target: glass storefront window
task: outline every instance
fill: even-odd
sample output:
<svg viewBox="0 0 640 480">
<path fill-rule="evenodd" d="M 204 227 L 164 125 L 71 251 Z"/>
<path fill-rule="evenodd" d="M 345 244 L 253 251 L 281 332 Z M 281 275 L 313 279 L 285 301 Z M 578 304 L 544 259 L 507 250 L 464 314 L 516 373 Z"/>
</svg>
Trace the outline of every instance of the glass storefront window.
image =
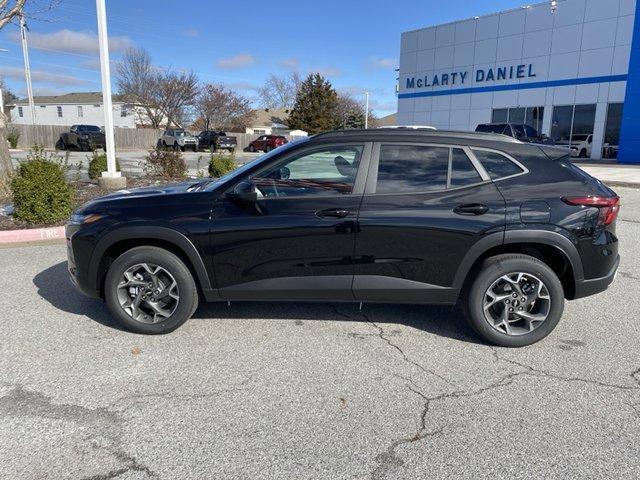
<svg viewBox="0 0 640 480">
<path fill-rule="evenodd" d="M 593 133 L 595 120 L 596 108 L 595 103 L 590 105 L 576 105 L 575 109 L 572 132 L 572 135 L 588 135 Z"/>
<path fill-rule="evenodd" d="M 537 134 L 541 134 L 544 111 L 544 107 L 540 106 L 536 107 L 521 107 L 492 109 L 492 123 L 507 123 L 528 125 L 536 130 Z"/>
<path fill-rule="evenodd" d="M 508 118 L 508 109 L 504 108 L 506 109 L 493 109 L 492 116 L 492 123 L 506 123 Z"/>
<path fill-rule="evenodd" d="M 525 124 L 532 127 L 540 134 L 542 130 L 542 124 L 544 113 L 544 107 L 528 107 L 526 113 Z"/>
<path fill-rule="evenodd" d="M 603 158 L 617 158 L 617 154 L 619 142 L 621 122 L 622 121 L 623 103 L 610 103 L 608 107 L 605 128 L 605 135 L 603 149 Z"/>
<path fill-rule="evenodd" d="M 510 108 L 509 111 L 509 118 L 508 122 L 511 123 L 520 124 L 524 124 L 525 122 L 525 108 L 518 107 L 520 108 Z"/>
<path fill-rule="evenodd" d="M 567 145 L 570 143 L 571 131 L 573 116 L 573 106 L 556 106 L 553 110 L 551 134 L 551 138 L 555 141 L 556 144 L 563 144 Z"/>
</svg>

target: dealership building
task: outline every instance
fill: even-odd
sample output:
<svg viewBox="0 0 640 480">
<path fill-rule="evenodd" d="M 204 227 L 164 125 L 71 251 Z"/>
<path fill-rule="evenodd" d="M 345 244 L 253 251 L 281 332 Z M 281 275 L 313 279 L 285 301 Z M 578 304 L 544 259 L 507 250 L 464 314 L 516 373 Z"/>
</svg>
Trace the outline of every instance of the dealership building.
<svg viewBox="0 0 640 480">
<path fill-rule="evenodd" d="M 640 163 L 640 28 L 636 0 L 558 0 L 407 32 L 401 35 L 397 124 L 430 125 L 440 129 L 475 130 L 479 124 L 498 123 L 526 124 L 554 140 L 557 145 L 573 145 L 575 154 L 596 159 L 617 157 L 620 163 Z"/>
</svg>

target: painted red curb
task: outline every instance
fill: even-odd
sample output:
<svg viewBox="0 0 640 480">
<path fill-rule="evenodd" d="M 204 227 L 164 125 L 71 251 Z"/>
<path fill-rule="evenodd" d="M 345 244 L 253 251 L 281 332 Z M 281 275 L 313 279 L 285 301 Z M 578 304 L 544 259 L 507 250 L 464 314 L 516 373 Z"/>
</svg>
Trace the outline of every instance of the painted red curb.
<svg viewBox="0 0 640 480">
<path fill-rule="evenodd" d="M 65 238 L 65 227 L 50 227 L 48 228 L 43 228 L 16 230 L 0 231 L 0 244 L 18 243 L 56 239 L 61 239 Z"/>
</svg>

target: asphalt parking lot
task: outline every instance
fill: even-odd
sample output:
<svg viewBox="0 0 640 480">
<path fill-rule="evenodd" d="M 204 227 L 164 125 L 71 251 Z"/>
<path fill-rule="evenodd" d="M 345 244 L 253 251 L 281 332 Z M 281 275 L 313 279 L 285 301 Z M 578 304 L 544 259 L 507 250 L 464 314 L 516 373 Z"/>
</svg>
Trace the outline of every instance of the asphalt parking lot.
<svg viewBox="0 0 640 480">
<path fill-rule="evenodd" d="M 194 318 L 170 336 L 137 336 L 117 328 L 102 303 L 76 294 L 66 276 L 65 247 L 61 244 L 0 249 L 0 356 L 2 360 L 0 392 L 0 477 L 15 479 L 48 478 L 136 479 L 155 478 L 293 479 L 498 478 L 640 478 L 640 252 L 640 191 L 618 188 L 624 203 L 618 226 L 622 257 L 619 275 L 609 290 L 601 295 L 568 303 L 558 329 L 539 344 L 514 351 L 480 344 L 456 310 L 419 306 L 366 305 L 362 312 L 353 304 L 244 303 L 200 306 Z"/>
</svg>

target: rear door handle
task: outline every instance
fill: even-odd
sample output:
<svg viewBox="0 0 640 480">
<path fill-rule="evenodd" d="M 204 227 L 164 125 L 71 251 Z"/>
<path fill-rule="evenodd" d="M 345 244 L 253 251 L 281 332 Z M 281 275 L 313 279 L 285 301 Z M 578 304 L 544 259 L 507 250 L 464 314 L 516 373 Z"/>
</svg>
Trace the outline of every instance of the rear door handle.
<svg viewBox="0 0 640 480">
<path fill-rule="evenodd" d="M 488 205 L 480 204 L 466 204 L 455 207 L 453 211 L 457 214 L 470 216 L 471 215 L 481 215 L 486 213 L 489 209 Z"/>
<path fill-rule="evenodd" d="M 332 218 L 343 218 L 347 216 L 350 212 L 348 210 L 340 209 L 324 209 L 326 210 L 321 210 L 316 212 L 316 216 L 323 218 L 329 217 Z"/>
</svg>

